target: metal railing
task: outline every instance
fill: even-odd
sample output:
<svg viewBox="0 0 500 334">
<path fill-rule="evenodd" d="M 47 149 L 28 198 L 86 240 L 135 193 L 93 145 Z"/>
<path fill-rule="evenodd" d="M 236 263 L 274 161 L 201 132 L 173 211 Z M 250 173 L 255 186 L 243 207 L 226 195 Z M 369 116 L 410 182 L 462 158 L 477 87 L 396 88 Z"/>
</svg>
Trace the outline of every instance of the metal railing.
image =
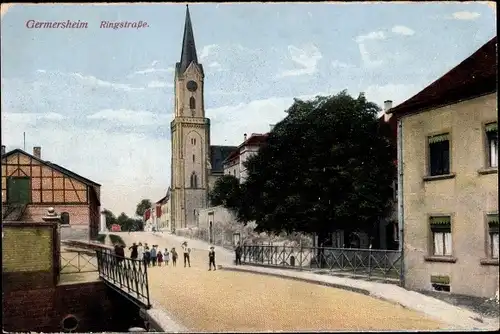
<svg viewBox="0 0 500 334">
<path fill-rule="evenodd" d="M 393 281 L 399 281 L 400 277 L 402 262 L 401 251 L 385 250 L 361 249 L 345 248 L 309 247 L 268 246 L 264 245 L 243 245 L 242 259 L 242 263 L 251 264 L 256 264 L 305 270 L 326 270 L 332 273 L 340 274 L 343 273 L 355 276 L 361 276 L 371 278 L 376 278 Z"/>
<path fill-rule="evenodd" d="M 148 309 L 151 307 L 149 293 L 147 267 L 144 261 L 118 256 L 108 250 L 102 249 L 96 250 L 98 266 L 99 277 L 114 287 L 117 291 L 125 294 L 137 304 Z"/>
<path fill-rule="evenodd" d="M 60 268 L 60 274 L 82 273 L 89 272 L 98 272 L 97 258 L 95 252 L 91 251 L 81 250 L 75 250 L 73 251 L 64 251 L 60 252 L 61 265 Z"/>
</svg>

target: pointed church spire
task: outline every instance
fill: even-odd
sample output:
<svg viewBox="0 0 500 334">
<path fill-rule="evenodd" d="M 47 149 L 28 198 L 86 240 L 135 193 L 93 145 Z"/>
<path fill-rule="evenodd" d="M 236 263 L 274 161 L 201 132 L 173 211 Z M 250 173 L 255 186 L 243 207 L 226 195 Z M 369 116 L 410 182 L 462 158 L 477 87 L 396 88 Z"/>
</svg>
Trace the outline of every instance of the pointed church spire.
<svg viewBox="0 0 500 334">
<path fill-rule="evenodd" d="M 198 63 L 196 50 L 194 37 L 192 25 L 188 5 L 186 5 L 186 14 L 184 30 L 182 49 L 181 58 L 178 69 L 180 74 L 184 73 L 189 66 L 192 62 Z"/>
</svg>

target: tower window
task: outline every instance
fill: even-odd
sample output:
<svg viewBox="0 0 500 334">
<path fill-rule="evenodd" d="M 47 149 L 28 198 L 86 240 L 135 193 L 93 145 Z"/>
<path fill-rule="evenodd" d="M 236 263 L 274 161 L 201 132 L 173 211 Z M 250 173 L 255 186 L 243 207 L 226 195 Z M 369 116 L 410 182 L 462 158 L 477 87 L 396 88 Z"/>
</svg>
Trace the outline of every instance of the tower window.
<svg viewBox="0 0 500 334">
<path fill-rule="evenodd" d="M 190 107 L 190 109 L 195 109 L 196 107 L 196 102 L 194 97 L 190 97 L 189 103 Z"/>
<path fill-rule="evenodd" d="M 195 172 L 193 172 L 191 176 L 190 183 L 190 187 L 193 188 L 197 188 L 197 176 Z"/>
<path fill-rule="evenodd" d="M 196 145 L 196 139 L 195 138 L 191 138 L 191 143 L 192 145 Z"/>
<path fill-rule="evenodd" d="M 195 161 L 195 156 L 193 153 L 192 158 L 194 164 Z"/>
</svg>

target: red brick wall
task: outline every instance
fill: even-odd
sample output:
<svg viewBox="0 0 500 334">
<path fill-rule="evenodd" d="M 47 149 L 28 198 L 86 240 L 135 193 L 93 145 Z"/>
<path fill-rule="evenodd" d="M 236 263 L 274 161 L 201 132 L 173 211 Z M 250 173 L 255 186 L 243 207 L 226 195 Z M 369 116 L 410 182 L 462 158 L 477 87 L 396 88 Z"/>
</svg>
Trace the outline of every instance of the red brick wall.
<svg viewBox="0 0 500 334">
<path fill-rule="evenodd" d="M 61 323 L 64 317 L 70 314 L 76 316 L 79 320 L 78 332 L 125 331 L 131 326 L 141 325 L 138 308 L 123 297 L 106 286 L 102 281 L 89 283 L 61 285 L 56 287 L 31 290 L 3 292 L 3 329 L 8 332 L 23 332 L 27 331 L 44 332 L 57 332 L 62 331 Z"/>
<path fill-rule="evenodd" d="M 22 216 L 22 220 L 29 221 L 33 221 L 37 222 L 42 221 L 42 217 L 46 215 L 48 208 L 53 207 L 57 213 L 68 212 L 70 216 L 70 225 L 81 225 L 88 226 L 89 222 L 89 205 L 33 205 L 29 204 L 27 208 L 23 217 Z"/>
</svg>

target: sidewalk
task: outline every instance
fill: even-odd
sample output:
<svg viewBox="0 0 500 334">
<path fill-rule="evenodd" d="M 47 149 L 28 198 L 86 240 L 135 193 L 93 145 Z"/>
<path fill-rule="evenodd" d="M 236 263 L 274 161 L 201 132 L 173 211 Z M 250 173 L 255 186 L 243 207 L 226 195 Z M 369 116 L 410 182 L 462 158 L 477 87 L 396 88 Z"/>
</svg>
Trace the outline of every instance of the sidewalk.
<svg viewBox="0 0 500 334">
<path fill-rule="evenodd" d="M 227 270 L 238 271 L 269 275 L 286 278 L 304 281 L 315 284 L 319 284 L 352 291 L 372 296 L 389 302 L 398 304 L 403 307 L 423 313 L 437 320 L 450 325 L 450 329 L 479 330 L 498 330 L 499 326 L 499 319 L 485 318 L 478 314 L 455 306 L 434 298 L 415 292 L 407 290 L 393 284 L 389 284 L 370 282 L 343 277 L 320 275 L 305 271 L 287 270 L 248 265 L 238 266 L 232 265 L 223 265 L 220 269 Z"/>
</svg>

